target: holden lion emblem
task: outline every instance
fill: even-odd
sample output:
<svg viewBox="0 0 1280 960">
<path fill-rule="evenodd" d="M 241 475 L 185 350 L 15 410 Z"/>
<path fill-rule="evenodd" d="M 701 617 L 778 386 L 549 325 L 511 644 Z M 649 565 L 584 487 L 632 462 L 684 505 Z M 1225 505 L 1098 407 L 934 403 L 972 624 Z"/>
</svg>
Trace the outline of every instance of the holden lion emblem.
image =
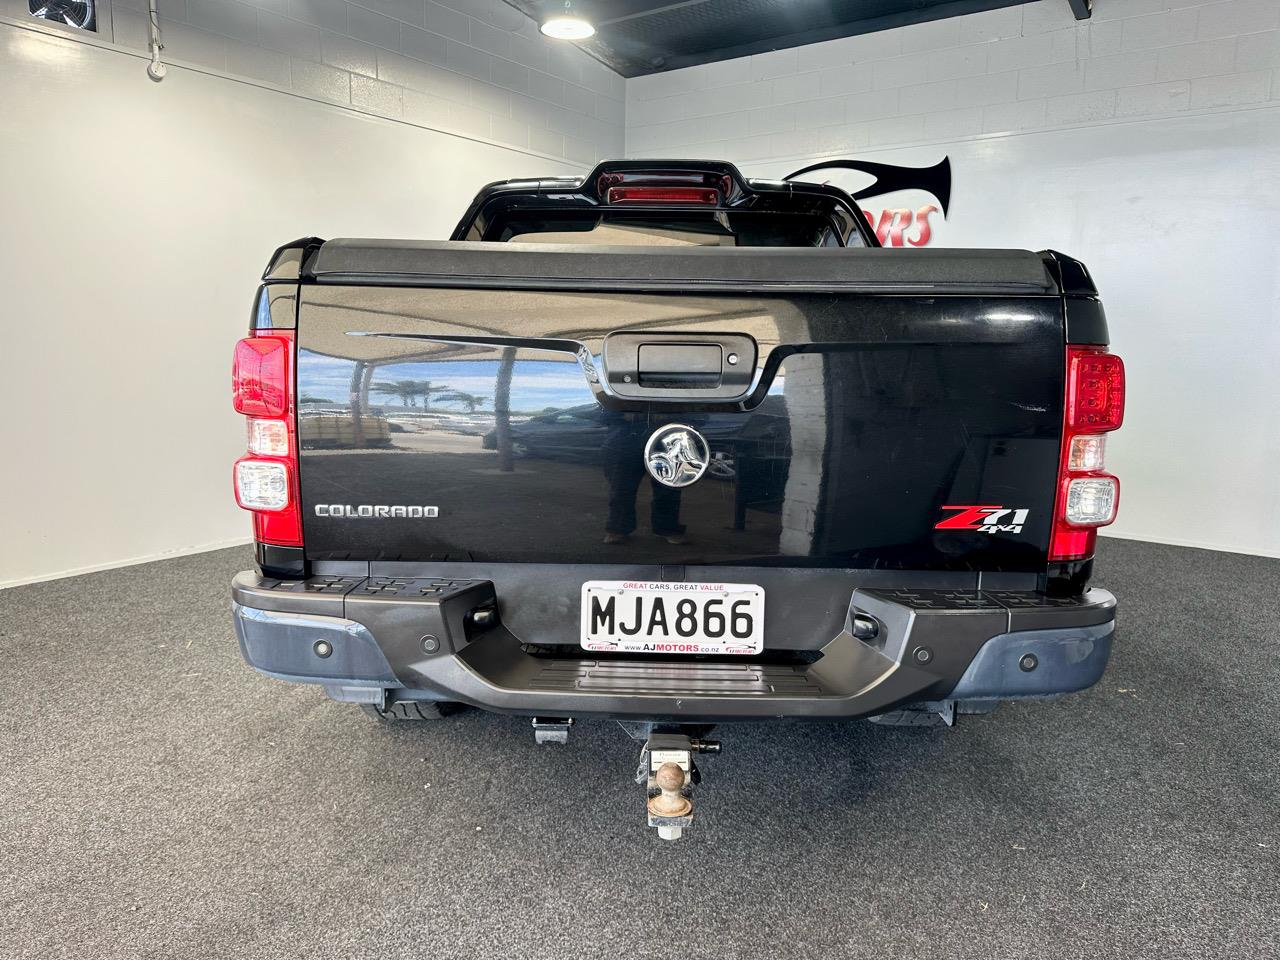
<svg viewBox="0 0 1280 960">
<path fill-rule="evenodd" d="M 707 469 L 710 459 L 709 445 L 703 436 L 691 427 L 672 423 L 653 432 L 645 447 L 645 461 L 649 473 L 659 483 L 675 488 L 685 487 L 697 481 Z"/>
</svg>

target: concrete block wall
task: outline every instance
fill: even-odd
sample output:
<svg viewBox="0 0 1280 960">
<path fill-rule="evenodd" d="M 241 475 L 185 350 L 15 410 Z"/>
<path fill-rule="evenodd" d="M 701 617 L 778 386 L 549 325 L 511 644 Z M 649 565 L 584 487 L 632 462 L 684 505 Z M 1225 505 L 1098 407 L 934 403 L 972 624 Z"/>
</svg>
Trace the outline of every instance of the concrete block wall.
<svg viewBox="0 0 1280 960">
<path fill-rule="evenodd" d="M 1096 0 L 1093 19 L 1077 23 L 1064 0 L 1043 1 L 638 78 L 626 82 L 628 156 L 724 156 L 739 160 L 817 156 L 843 151 L 935 142 L 979 135 L 1020 132 L 1280 103 L 1280 0 Z"/>
<path fill-rule="evenodd" d="M 498 0 L 157 0 L 166 58 L 376 115 L 584 164 L 624 153 L 624 79 L 572 45 L 544 38 L 530 19 Z M 148 50 L 147 0 L 112 0 L 111 23 L 103 25 L 99 37 L 136 52 Z M 0 16 L 29 23 L 25 0 L 0 0 Z"/>
</svg>

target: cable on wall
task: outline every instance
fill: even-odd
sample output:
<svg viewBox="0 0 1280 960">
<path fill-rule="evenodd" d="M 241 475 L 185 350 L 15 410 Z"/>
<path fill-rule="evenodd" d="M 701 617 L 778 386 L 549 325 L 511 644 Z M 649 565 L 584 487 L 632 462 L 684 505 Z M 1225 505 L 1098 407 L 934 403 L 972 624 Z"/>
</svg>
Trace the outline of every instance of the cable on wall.
<svg viewBox="0 0 1280 960">
<path fill-rule="evenodd" d="M 159 82 L 163 80 L 167 73 L 167 66 L 161 59 L 161 53 L 164 48 L 161 38 L 161 34 L 158 17 L 157 0 L 148 0 L 149 10 L 149 24 L 151 61 L 147 67 L 147 74 L 154 81 Z"/>
</svg>

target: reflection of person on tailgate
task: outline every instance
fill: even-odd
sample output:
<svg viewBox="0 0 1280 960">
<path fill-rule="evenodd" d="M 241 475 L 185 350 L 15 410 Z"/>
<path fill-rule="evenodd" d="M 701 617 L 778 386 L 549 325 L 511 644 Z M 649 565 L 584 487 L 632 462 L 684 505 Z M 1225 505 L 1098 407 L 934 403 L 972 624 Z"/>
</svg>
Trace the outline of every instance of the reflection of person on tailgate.
<svg viewBox="0 0 1280 960">
<path fill-rule="evenodd" d="M 609 487 L 609 509 L 604 544 L 622 544 L 637 528 L 636 499 L 642 479 L 647 475 L 644 460 L 644 450 L 647 436 L 645 415 L 606 411 L 601 418 L 608 428 L 603 449 L 603 468 Z M 679 521 L 681 491 L 656 482 L 650 476 L 651 496 L 650 525 L 653 533 L 673 544 L 685 543 L 685 528 Z"/>
</svg>

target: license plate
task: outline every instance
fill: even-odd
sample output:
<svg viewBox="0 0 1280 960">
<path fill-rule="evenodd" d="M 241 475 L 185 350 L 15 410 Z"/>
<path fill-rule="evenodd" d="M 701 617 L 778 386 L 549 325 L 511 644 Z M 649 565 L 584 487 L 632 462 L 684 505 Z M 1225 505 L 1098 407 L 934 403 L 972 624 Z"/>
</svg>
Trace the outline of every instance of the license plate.
<svg viewBox="0 0 1280 960">
<path fill-rule="evenodd" d="M 586 650 L 661 654 L 759 654 L 763 648 L 764 589 L 756 585 L 717 583 L 677 583 L 630 581 L 587 581 L 582 590 L 582 645 Z"/>
</svg>

